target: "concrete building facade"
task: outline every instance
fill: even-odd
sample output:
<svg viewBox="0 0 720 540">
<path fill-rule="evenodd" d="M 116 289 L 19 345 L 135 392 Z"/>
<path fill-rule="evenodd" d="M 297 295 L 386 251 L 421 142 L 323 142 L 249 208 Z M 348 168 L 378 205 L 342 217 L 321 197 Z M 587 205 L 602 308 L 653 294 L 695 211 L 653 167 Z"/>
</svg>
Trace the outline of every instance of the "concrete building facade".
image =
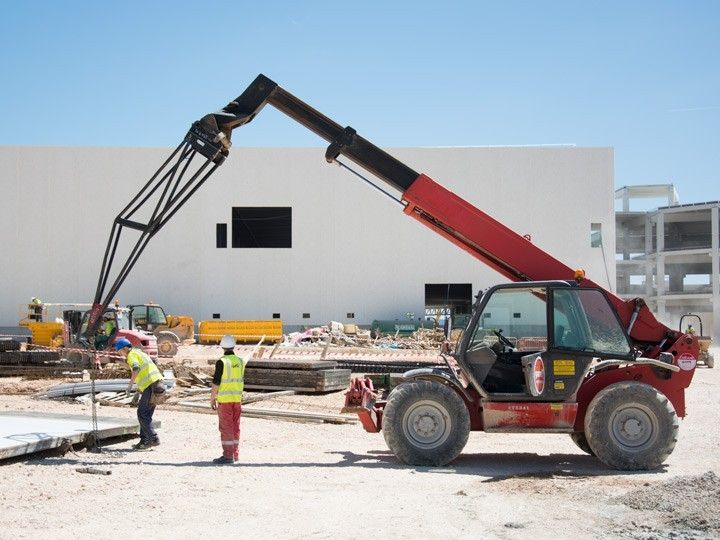
<svg viewBox="0 0 720 540">
<path fill-rule="evenodd" d="M 678 328 L 683 314 L 696 313 L 702 320 L 704 334 L 713 337 L 720 336 L 720 201 L 681 205 L 673 185 L 625 186 L 616 191 L 616 199 L 622 202 L 622 210 L 617 212 L 616 233 L 617 291 L 620 296 L 627 298 L 642 297 L 660 320 L 670 327 Z M 667 204 L 651 211 L 632 211 L 633 199 L 650 198 L 665 200 Z M 682 326 L 692 323 L 699 333 L 697 319 L 687 317 Z"/>
<path fill-rule="evenodd" d="M 189 314 L 196 319 L 282 319 L 286 325 L 323 325 L 332 320 L 366 325 L 374 319 L 419 318 L 447 301 L 461 312 L 481 289 L 502 281 L 500 276 L 452 244 L 403 214 L 401 207 L 339 167 L 325 163 L 322 148 L 233 148 L 225 164 L 154 238 L 117 296 L 123 304 L 153 301 L 162 304 L 168 313 Z M 133 148 L 27 147 L 0 147 L 0 243 L 3 255 L 0 295 L 0 327 L 16 324 L 31 296 L 50 302 L 89 302 L 93 297 L 102 258 L 113 219 L 171 152 L 167 149 Z M 612 148 L 540 147 L 405 148 L 387 150 L 414 169 L 424 173 L 521 234 L 530 234 L 534 243 L 572 267 L 584 267 L 593 281 L 615 290 L 615 223 Z M 259 236 L 262 247 L 244 247 L 243 229 Z M 253 232 L 253 226 L 265 220 L 276 224 L 280 231 Z"/>
</svg>

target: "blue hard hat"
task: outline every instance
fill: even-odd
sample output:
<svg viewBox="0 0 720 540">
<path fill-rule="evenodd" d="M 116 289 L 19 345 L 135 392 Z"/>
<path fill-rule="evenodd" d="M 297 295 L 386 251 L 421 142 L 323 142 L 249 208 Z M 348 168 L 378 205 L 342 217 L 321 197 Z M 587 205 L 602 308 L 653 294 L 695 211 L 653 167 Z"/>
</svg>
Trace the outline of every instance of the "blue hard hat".
<svg viewBox="0 0 720 540">
<path fill-rule="evenodd" d="M 126 347 L 132 347 L 131 343 L 128 339 L 124 338 L 120 338 L 115 342 L 114 346 L 116 351 L 118 351 Z"/>
</svg>

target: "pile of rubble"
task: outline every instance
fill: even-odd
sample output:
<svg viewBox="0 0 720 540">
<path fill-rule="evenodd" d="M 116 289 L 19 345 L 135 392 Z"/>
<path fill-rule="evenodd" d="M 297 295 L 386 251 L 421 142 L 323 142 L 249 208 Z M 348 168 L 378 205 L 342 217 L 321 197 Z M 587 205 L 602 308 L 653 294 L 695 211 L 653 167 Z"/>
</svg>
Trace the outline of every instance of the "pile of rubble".
<svg viewBox="0 0 720 540">
<path fill-rule="evenodd" d="M 345 347 L 367 347 L 418 350 L 439 350 L 445 340 L 445 335 L 441 329 L 431 329 L 421 328 L 408 335 L 400 335 L 399 331 L 394 334 L 376 334 L 368 330 L 360 329 L 356 324 L 343 324 L 336 321 L 329 324 L 308 329 L 303 332 L 296 332 L 285 335 L 281 346 L 310 346 L 329 345 Z"/>
</svg>

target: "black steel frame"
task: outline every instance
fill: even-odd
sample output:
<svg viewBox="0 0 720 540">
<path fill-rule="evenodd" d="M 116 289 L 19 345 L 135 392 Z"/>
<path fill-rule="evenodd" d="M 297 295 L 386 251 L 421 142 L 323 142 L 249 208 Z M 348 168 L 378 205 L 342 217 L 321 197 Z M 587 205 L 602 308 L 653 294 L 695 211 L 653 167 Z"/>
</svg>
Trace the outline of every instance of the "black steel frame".
<svg viewBox="0 0 720 540">
<path fill-rule="evenodd" d="M 220 111 L 206 115 L 198 121 L 194 122 L 183 141 L 114 220 L 105 252 L 88 325 L 85 336 L 92 342 L 103 313 L 115 296 L 152 237 L 163 227 L 224 161 L 229 152 L 232 131 L 252 120 L 266 104 L 270 104 L 330 143 L 325 154 L 326 161 L 333 162 L 341 154 L 387 183 L 393 188 L 405 192 L 420 175 L 415 171 L 357 134 L 352 127 L 343 127 L 288 92 L 260 73 L 244 92 Z M 112 283 L 108 286 L 123 228 L 128 228 L 140 231 L 140 236 Z M 139 212 L 155 204 L 150 218 L 144 223 L 132 218 Z M 191 162 L 204 158 L 205 162 L 200 164 L 195 172 L 189 172 Z M 376 188 L 388 195 L 385 191 L 370 182 Z"/>
</svg>

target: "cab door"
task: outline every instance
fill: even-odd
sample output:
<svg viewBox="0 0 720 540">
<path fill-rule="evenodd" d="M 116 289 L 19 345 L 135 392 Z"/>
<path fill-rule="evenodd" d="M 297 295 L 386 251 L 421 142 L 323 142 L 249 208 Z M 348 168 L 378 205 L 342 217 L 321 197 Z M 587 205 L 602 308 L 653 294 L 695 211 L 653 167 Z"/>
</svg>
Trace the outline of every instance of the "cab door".
<svg viewBox="0 0 720 540">
<path fill-rule="evenodd" d="M 548 348 L 540 357 L 545 369 L 545 386 L 542 396 L 550 400 L 564 400 L 573 399 L 589 368 L 594 360 L 611 359 L 633 360 L 634 354 L 629 338 L 617 314 L 602 290 L 593 288 L 573 287 L 548 287 Z M 530 364 L 535 362 L 535 358 L 531 357 L 522 359 L 526 373 L 530 370 Z"/>
</svg>

